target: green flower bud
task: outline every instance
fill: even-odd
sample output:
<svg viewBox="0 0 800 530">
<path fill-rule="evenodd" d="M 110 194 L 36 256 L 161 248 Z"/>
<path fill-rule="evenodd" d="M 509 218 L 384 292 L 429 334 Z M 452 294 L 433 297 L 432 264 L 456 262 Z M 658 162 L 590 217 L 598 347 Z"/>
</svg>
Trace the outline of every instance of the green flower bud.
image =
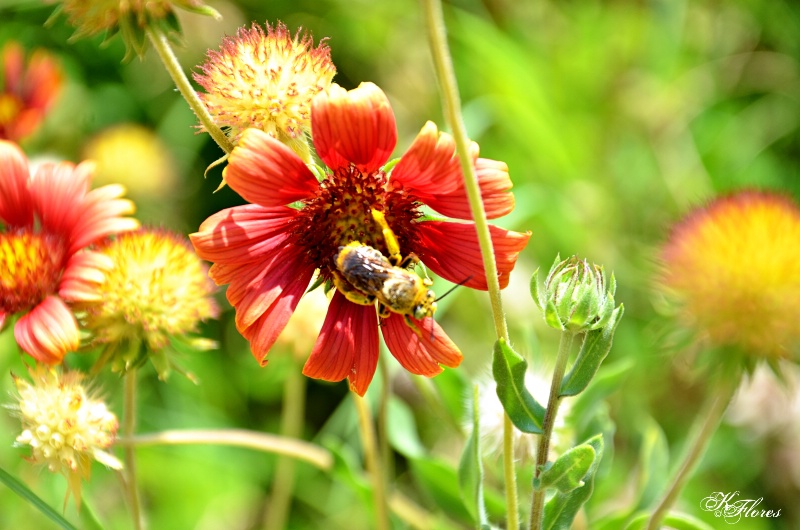
<svg viewBox="0 0 800 530">
<path fill-rule="evenodd" d="M 609 322 L 615 307 L 614 297 L 616 286 L 614 275 L 611 276 L 610 285 L 606 286 L 606 278 L 602 267 L 574 256 L 562 261 L 557 257 L 544 282 L 544 291 L 539 291 L 538 270 L 533 275 L 530 286 L 532 297 L 544 314 L 546 322 L 553 328 L 574 333 L 580 333 L 602 328 Z"/>
</svg>

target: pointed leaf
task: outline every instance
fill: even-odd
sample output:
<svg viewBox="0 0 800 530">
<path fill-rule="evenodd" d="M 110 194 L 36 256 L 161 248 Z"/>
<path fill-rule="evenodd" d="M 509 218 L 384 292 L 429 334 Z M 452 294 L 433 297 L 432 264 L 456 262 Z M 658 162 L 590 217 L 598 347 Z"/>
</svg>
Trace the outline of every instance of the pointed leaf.
<svg viewBox="0 0 800 530">
<path fill-rule="evenodd" d="M 0 482 L 4 484 L 13 492 L 23 499 L 29 502 L 43 514 L 54 522 L 60 527 L 66 530 L 76 530 L 78 529 L 74 526 L 32 491 L 28 487 L 11 475 L 7 473 L 4 469 L 0 468 Z"/>
<path fill-rule="evenodd" d="M 495 344 L 492 363 L 493 375 L 497 385 L 497 393 L 504 409 L 515 426 L 522 432 L 541 434 L 545 410 L 525 388 L 525 375 L 527 368 L 527 363 L 524 358 L 512 349 L 503 339 L 499 339 Z"/>
<path fill-rule="evenodd" d="M 583 479 L 592 465 L 596 457 L 595 449 L 590 444 L 582 444 L 564 453 L 545 469 L 539 477 L 534 480 L 534 488 L 538 489 L 550 487 L 554 487 L 564 494 L 584 485 Z"/>
<path fill-rule="evenodd" d="M 546 504 L 544 510 L 544 519 L 543 530 L 569 530 L 576 515 L 582 506 L 592 495 L 594 483 L 594 477 L 601 459 L 604 445 L 602 435 L 596 435 L 584 443 L 592 447 L 596 455 L 588 471 L 583 478 L 584 485 L 566 493 L 558 491 Z"/>
<path fill-rule="evenodd" d="M 616 328 L 624 312 L 624 308 L 621 304 L 613 313 L 607 325 L 603 328 L 587 332 L 579 353 L 573 365 L 561 384 L 560 391 L 560 396 L 573 396 L 578 394 L 586 388 L 610 350 Z"/>
<path fill-rule="evenodd" d="M 477 528 L 481 528 L 488 524 L 483 496 L 483 470 L 480 449 L 480 443 L 478 386 L 475 385 L 473 395 L 473 413 L 472 430 L 462 453 L 458 470 L 459 484 L 462 498 L 468 511 L 475 521 Z"/>
</svg>

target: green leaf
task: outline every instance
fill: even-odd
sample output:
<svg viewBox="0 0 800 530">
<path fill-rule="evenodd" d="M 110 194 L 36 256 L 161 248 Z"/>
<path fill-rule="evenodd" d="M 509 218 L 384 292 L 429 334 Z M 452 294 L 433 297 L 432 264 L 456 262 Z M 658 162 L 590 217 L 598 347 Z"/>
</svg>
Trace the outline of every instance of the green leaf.
<svg viewBox="0 0 800 530">
<path fill-rule="evenodd" d="M 550 487 L 554 487 L 564 494 L 584 485 L 583 480 L 596 458 L 596 451 L 590 444 L 582 444 L 564 453 L 553 463 L 547 466 L 540 476 L 534 480 L 534 488 L 539 489 Z"/>
<path fill-rule="evenodd" d="M 584 485 L 566 493 L 559 491 L 546 503 L 544 510 L 544 519 L 543 530 L 569 530 L 576 515 L 582 506 L 592 495 L 594 484 L 594 477 L 601 459 L 604 445 L 602 435 L 597 434 L 584 443 L 592 447 L 596 455 L 588 471 L 583 478 Z"/>
<path fill-rule="evenodd" d="M 681 513 L 671 513 L 666 516 L 662 522 L 662 527 L 668 527 L 674 530 L 715 530 L 710 525 L 690 515 Z M 638 514 L 625 528 L 625 530 L 641 530 L 645 529 L 652 513 L 648 511 Z"/>
<path fill-rule="evenodd" d="M 613 313 L 607 325 L 603 328 L 587 332 L 580 351 L 572 367 L 562 382 L 559 392 L 561 397 L 577 395 L 585 389 L 598 370 L 600 365 L 607 355 L 611 348 L 615 330 L 624 312 L 624 308 L 621 304 Z"/>
<path fill-rule="evenodd" d="M 44 515 L 53 521 L 62 528 L 66 530 L 76 530 L 78 529 L 74 526 L 43 500 L 34 493 L 21 482 L 0 467 L 0 481 L 16 494 L 30 503 Z"/>
<path fill-rule="evenodd" d="M 431 505 L 443 511 L 451 517 L 467 522 L 473 521 L 461 497 L 456 470 L 452 465 L 440 459 L 427 456 L 409 460 L 412 475 L 425 498 L 429 499 Z"/>
<path fill-rule="evenodd" d="M 458 471 L 459 484 L 462 498 L 468 511 L 479 529 L 488 524 L 483 496 L 483 470 L 480 449 L 479 409 L 478 388 L 476 384 L 473 391 L 473 412 L 472 431 L 465 445 L 460 461 Z"/>
<path fill-rule="evenodd" d="M 408 458 L 416 458 L 424 456 L 426 451 L 419 437 L 415 420 L 412 412 L 409 406 L 405 402 L 391 395 L 388 402 L 388 413 L 387 432 L 390 445 L 399 453 Z"/>
<path fill-rule="evenodd" d="M 640 492 L 637 508 L 644 508 L 652 505 L 665 487 L 669 473 L 669 452 L 667 440 L 663 431 L 656 421 L 649 417 L 643 422 L 643 431 L 639 455 L 639 473 L 636 491 Z"/>
<path fill-rule="evenodd" d="M 494 378 L 497 384 L 497 393 L 504 409 L 515 426 L 522 432 L 541 434 L 545 410 L 525 388 L 525 377 L 527 366 L 525 359 L 512 349 L 503 339 L 499 339 L 494 345 L 492 368 Z"/>
</svg>

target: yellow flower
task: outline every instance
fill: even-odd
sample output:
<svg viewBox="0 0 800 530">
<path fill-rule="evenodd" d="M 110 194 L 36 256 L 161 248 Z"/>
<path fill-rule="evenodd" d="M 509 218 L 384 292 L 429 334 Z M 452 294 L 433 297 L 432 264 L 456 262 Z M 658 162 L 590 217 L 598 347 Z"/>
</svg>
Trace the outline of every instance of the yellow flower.
<svg viewBox="0 0 800 530">
<path fill-rule="evenodd" d="M 94 342 L 107 345 L 99 364 L 111 362 L 113 370 L 122 371 L 139 366 L 150 358 L 162 379 L 166 378 L 170 369 L 176 367 L 168 357 L 180 343 L 195 349 L 207 349 L 213 345 L 210 341 L 188 338 L 187 334 L 196 332 L 199 322 L 217 316 L 219 309 L 212 295 L 216 288 L 208 277 L 206 267 L 193 251 L 185 239 L 165 230 L 149 230 L 143 229 L 114 239 L 98 250 L 114 262 L 113 269 L 106 272 L 104 281 L 99 288 L 102 295 L 101 299 L 84 305 L 86 328 L 94 333 Z"/>
<path fill-rule="evenodd" d="M 796 354 L 800 340 L 800 208 L 789 198 L 769 192 L 745 191 L 715 201 L 691 213 L 675 227 L 662 252 L 663 266 L 661 281 L 664 290 L 677 302 L 678 314 L 683 324 L 713 346 L 734 348 L 757 358 L 775 359 Z"/>
<path fill-rule="evenodd" d="M 45 465 L 51 472 L 65 474 L 69 486 L 67 498 L 71 492 L 79 506 L 81 498 L 81 480 L 89 480 L 93 459 L 116 470 L 123 468 L 121 462 L 106 451 L 115 441 L 118 421 L 102 401 L 92 397 L 81 384 L 82 375 L 78 372 L 68 372 L 60 374 L 54 370 L 41 367 L 32 372 L 33 384 L 12 375 L 18 392 L 17 403 L 12 408 L 21 421 L 23 431 L 16 439 L 16 446 L 29 446 L 31 450 L 30 462 Z"/>
<path fill-rule="evenodd" d="M 193 77 L 207 92 L 198 94 L 219 126 L 227 129 L 235 144 L 246 128 L 258 128 L 292 148 L 305 161 L 310 162 L 310 152 L 306 137 L 310 130 L 311 102 L 315 95 L 328 88 L 336 72 L 330 57 L 330 49 L 323 41 L 314 49 L 311 36 L 299 32 L 293 37 L 282 22 L 273 27 L 267 24 L 267 32 L 254 23 L 250 29 L 240 28 L 236 36 L 224 38 L 219 51 L 209 51 L 206 62 L 201 66 L 202 73 Z"/>
</svg>

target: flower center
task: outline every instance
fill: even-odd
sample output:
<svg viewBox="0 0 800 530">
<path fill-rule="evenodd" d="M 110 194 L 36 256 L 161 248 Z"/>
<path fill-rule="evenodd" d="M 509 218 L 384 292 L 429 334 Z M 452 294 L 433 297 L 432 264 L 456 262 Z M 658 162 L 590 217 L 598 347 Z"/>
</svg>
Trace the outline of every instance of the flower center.
<svg viewBox="0 0 800 530">
<path fill-rule="evenodd" d="M 387 251 L 381 227 L 375 221 L 372 214 L 372 208 L 383 212 L 400 245 L 401 252 L 404 256 L 412 252 L 417 239 L 414 221 L 420 214 L 417 201 L 397 183 L 390 183 L 382 170 L 366 175 L 354 167 L 335 170 L 321 183 L 317 196 L 307 201 L 301 211 L 294 233 L 298 245 L 305 250 L 310 263 L 319 268 L 324 278 L 330 279 L 330 271 L 335 269 L 335 257 L 340 247 L 354 241 L 373 247 L 386 255 Z"/>
<path fill-rule="evenodd" d="M 65 252 L 64 244 L 57 238 L 49 235 L 33 233 L 26 231 L 0 233 L 0 313 L 12 314 L 30 309 L 38 304 L 47 296 L 57 292 L 58 286 L 64 266 Z"/>
</svg>

